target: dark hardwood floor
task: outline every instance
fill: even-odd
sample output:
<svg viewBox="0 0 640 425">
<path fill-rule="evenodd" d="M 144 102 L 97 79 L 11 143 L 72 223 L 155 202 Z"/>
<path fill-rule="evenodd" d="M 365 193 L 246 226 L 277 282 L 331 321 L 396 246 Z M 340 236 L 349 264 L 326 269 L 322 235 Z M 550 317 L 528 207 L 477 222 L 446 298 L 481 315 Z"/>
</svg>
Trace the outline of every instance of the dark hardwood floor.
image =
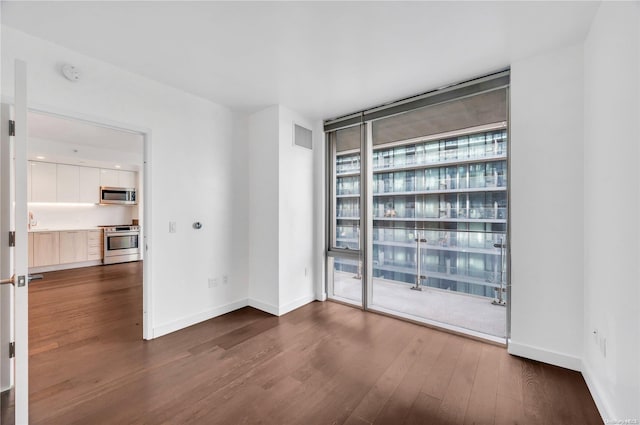
<svg viewBox="0 0 640 425">
<path fill-rule="evenodd" d="M 313 303 L 278 318 L 248 307 L 151 341 L 142 341 L 142 309 L 141 262 L 48 273 L 45 280 L 30 285 L 30 412 L 32 424 L 451 424 L 599 424 L 603 423 L 579 373 L 507 355 L 506 349 L 329 302 Z"/>
</svg>

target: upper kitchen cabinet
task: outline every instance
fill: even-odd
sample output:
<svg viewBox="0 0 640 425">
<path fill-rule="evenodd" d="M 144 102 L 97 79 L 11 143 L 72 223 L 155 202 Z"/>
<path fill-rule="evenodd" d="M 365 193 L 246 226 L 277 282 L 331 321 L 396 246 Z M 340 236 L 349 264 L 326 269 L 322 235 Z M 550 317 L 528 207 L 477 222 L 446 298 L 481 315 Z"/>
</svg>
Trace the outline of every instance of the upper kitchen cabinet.
<svg viewBox="0 0 640 425">
<path fill-rule="evenodd" d="M 108 169 L 100 169 L 100 186 L 113 187 L 119 187 L 118 180 L 118 170 Z"/>
<path fill-rule="evenodd" d="M 57 202 L 57 165 L 55 164 L 42 162 L 30 162 L 31 176 L 31 202 Z"/>
<path fill-rule="evenodd" d="M 129 188 L 136 188 L 137 186 L 136 177 L 136 173 L 132 171 L 118 171 L 118 187 Z"/>
<path fill-rule="evenodd" d="M 137 188 L 136 179 L 136 173 L 132 171 L 117 170 L 107 169 L 100 169 L 100 186 L 112 187 L 131 188 Z"/>
<path fill-rule="evenodd" d="M 133 171 L 102 169 L 90 167 L 34 161 L 30 161 L 27 175 L 28 185 L 28 202 L 88 203 L 98 204 L 100 200 L 100 186 L 130 188 L 137 188 L 137 173 Z"/>
<path fill-rule="evenodd" d="M 100 170 L 96 168 L 84 167 L 79 167 L 79 202 L 86 203 L 99 203 L 100 199 L 99 189 L 100 183 Z"/>
<path fill-rule="evenodd" d="M 57 186 L 57 202 L 79 202 L 79 185 L 80 177 L 79 173 L 80 167 L 71 165 L 57 164 L 57 174 L 56 178 Z"/>
</svg>

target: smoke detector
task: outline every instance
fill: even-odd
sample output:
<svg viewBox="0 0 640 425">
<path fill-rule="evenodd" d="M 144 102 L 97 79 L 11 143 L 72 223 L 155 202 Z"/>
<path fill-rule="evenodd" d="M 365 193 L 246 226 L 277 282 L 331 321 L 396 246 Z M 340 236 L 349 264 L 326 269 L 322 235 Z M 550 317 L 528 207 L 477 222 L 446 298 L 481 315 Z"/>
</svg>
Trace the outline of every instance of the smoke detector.
<svg viewBox="0 0 640 425">
<path fill-rule="evenodd" d="M 62 74 L 70 81 L 75 82 L 79 81 L 80 77 L 80 73 L 78 69 L 74 66 L 69 64 L 65 64 L 62 68 Z"/>
</svg>

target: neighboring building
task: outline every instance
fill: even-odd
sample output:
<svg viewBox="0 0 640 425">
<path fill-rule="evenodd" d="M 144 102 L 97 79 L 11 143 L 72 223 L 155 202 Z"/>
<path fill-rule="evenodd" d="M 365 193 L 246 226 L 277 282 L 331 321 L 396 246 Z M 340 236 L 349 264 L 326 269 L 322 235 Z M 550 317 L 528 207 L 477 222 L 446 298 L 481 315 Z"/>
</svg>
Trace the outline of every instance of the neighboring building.
<svg viewBox="0 0 640 425">
<path fill-rule="evenodd" d="M 423 285 L 493 298 L 502 278 L 506 279 L 500 248 L 495 246 L 506 242 L 507 220 L 507 131 L 503 122 L 491 127 L 473 128 L 446 134 L 375 146 L 373 153 L 373 277 L 411 284 L 416 284 L 417 268 L 417 236 L 427 241 L 421 243 L 420 265 Z M 336 153 L 336 241 L 338 246 L 357 249 L 359 222 L 359 189 L 360 152 L 346 151 Z M 338 269 L 357 273 L 353 265 L 343 262 Z"/>
</svg>

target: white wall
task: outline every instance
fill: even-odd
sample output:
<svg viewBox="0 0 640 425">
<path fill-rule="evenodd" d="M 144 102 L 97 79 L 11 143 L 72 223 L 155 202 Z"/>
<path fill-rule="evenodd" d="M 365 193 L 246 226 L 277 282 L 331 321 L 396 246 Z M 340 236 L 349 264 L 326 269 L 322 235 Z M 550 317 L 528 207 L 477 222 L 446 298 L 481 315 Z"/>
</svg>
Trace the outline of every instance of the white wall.
<svg viewBox="0 0 640 425">
<path fill-rule="evenodd" d="M 233 212 L 235 195 L 232 144 L 233 115 L 227 108 L 182 92 L 61 47 L 2 26 L 2 94 L 6 99 L 13 96 L 13 60 L 18 57 L 28 62 L 29 104 L 59 111 L 68 111 L 72 115 L 94 117 L 151 131 L 151 223 L 146 223 L 150 243 L 151 277 L 153 312 L 152 323 L 155 336 L 169 332 L 246 304 L 248 288 L 245 275 L 234 275 L 239 268 L 232 263 L 232 247 L 241 252 L 244 238 L 235 239 L 234 235 L 242 233 L 247 224 Z M 82 81 L 70 83 L 59 74 L 59 67 L 62 62 L 72 63 L 82 70 Z M 229 275 L 229 284 L 208 289 L 208 278 Z M 177 234 L 168 234 L 168 221 L 177 221 Z M 195 231 L 191 226 L 194 221 L 201 221 L 205 227 Z"/>
<path fill-rule="evenodd" d="M 582 45 L 559 49 L 513 63 L 511 70 L 511 276 L 512 289 L 511 310 L 511 341 L 509 347 L 511 353 L 579 370 L 582 353 L 583 307 L 583 196 L 582 189 L 583 167 L 583 64 Z"/>
<path fill-rule="evenodd" d="M 232 156 L 232 185 L 235 192 L 232 197 L 233 201 L 231 206 L 233 213 L 232 241 L 231 276 L 235 280 L 226 286 L 223 291 L 231 291 L 239 284 L 245 287 L 245 298 L 248 298 L 249 284 L 249 254 L 250 240 L 249 215 L 250 211 L 249 198 L 249 182 L 250 178 L 249 161 L 249 123 L 248 116 L 244 114 L 234 114 Z M 232 299 L 233 294 L 227 294 L 226 299 Z"/>
<path fill-rule="evenodd" d="M 29 203 L 28 206 L 38 224 L 32 227 L 33 230 L 46 229 L 56 230 L 89 228 L 103 225 L 116 224 L 130 224 L 134 218 L 135 210 L 133 206 L 111 205 L 107 206 L 93 205 L 91 204 L 83 205 L 60 203 Z"/>
<path fill-rule="evenodd" d="M 321 122 L 315 123 L 283 106 L 275 105 L 249 116 L 249 165 L 250 279 L 249 304 L 272 314 L 282 315 L 315 299 L 316 295 L 317 279 L 315 254 L 316 220 L 321 216 L 315 215 L 314 182 L 314 158 L 313 151 L 293 145 L 293 127 L 295 123 L 312 130 L 315 144 L 322 140 Z"/>
<path fill-rule="evenodd" d="M 631 3 L 617 3 L 602 2 L 584 45 L 585 93 L 584 242 L 585 287 L 584 300 L 584 365 L 583 372 L 604 418 L 613 420 L 640 419 L 640 306 L 639 238 L 640 234 L 639 151 L 640 137 L 640 51 L 640 5 Z M 606 338 L 606 357 L 603 349 Z"/>
<path fill-rule="evenodd" d="M 279 282 L 280 286 L 279 297 L 280 314 L 283 314 L 315 299 L 314 276 L 314 186 L 313 151 L 294 145 L 294 123 L 311 130 L 314 137 L 321 131 L 314 127 L 314 123 L 293 111 L 281 106 L 279 110 L 279 270 Z"/>
<path fill-rule="evenodd" d="M 249 272 L 250 276 L 249 297 L 252 306 L 278 315 L 279 303 L 279 192 L 279 106 L 272 106 L 249 116 L 249 159 L 248 163 L 249 185 L 249 236 L 250 240 L 249 257 Z"/>
</svg>

